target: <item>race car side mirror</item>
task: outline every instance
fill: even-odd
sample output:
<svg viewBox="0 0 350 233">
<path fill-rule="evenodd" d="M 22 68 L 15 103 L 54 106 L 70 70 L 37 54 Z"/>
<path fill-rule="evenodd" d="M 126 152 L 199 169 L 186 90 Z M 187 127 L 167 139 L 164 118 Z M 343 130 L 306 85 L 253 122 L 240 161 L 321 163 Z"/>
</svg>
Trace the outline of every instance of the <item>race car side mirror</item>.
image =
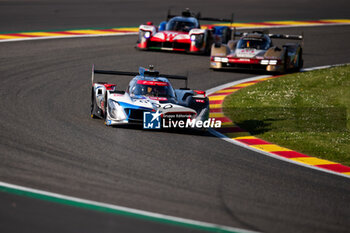
<svg viewBox="0 0 350 233">
<path fill-rule="evenodd" d="M 166 27 L 167 22 L 165 21 L 164 21 L 160 23 L 159 26 L 159 31 L 164 31 Z"/>
<path fill-rule="evenodd" d="M 207 29 L 212 31 L 216 28 L 215 27 L 214 25 L 209 25 Z"/>
</svg>

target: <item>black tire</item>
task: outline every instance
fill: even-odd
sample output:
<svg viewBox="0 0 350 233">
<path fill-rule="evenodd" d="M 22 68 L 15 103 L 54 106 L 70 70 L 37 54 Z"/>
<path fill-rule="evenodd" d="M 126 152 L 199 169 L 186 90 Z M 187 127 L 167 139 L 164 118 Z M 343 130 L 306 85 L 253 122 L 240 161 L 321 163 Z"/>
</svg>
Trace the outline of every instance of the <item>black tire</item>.
<svg viewBox="0 0 350 233">
<path fill-rule="evenodd" d="M 107 123 L 107 107 L 108 109 L 107 105 L 108 105 L 107 99 L 107 95 L 106 93 L 104 100 L 105 98 L 104 109 L 104 116 L 103 114 L 104 123 L 107 127 L 108 126 Z"/>
<path fill-rule="evenodd" d="M 95 114 L 97 106 L 96 104 L 96 100 L 94 95 L 94 91 L 92 87 L 91 94 L 91 108 L 90 106 L 91 110 L 91 118 L 95 119 L 98 118 Z"/>
<path fill-rule="evenodd" d="M 285 47 L 284 60 L 283 69 L 282 73 L 287 73 L 288 71 L 288 47 Z"/>
<path fill-rule="evenodd" d="M 303 62 L 302 49 L 300 48 L 298 56 L 298 64 L 297 71 L 300 71 L 303 67 Z"/>
</svg>

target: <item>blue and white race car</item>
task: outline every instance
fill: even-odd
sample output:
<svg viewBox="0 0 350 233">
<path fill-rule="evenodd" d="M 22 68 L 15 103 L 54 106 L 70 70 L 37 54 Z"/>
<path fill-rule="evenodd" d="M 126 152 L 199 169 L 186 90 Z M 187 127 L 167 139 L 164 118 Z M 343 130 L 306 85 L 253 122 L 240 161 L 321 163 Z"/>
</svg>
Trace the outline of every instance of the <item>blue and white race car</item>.
<svg viewBox="0 0 350 233">
<path fill-rule="evenodd" d="M 106 125 L 115 125 L 135 123 L 143 123 L 145 112 L 155 113 L 163 119 L 171 116 L 171 121 L 188 119 L 204 121 L 208 120 L 209 114 L 209 101 L 204 91 L 193 90 L 187 89 L 187 77 L 183 76 L 159 74 L 159 71 L 154 71 L 152 65 L 150 69 L 140 68 L 138 73 L 134 72 L 114 71 L 98 70 L 92 69 L 91 113 L 91 118 L 100 118 L 104 119 Z M 117 85 L 104 82 L 94 82 L 95 74 L 134 76 L 125 91 L 117 90 Z M 174 89 L 168 79 L 178 79 L 186 81 L 186 88 Z"/>
</svg>

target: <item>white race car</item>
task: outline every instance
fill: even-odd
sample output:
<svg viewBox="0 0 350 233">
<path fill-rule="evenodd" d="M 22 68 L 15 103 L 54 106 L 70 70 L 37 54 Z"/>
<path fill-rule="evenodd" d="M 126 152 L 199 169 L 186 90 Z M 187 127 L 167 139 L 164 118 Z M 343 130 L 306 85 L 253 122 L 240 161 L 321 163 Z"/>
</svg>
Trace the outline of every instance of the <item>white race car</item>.
<svg viewBox="0 0 350 233">
<path fill-rule="evenodd" d="M 144 113 L 155 113 L 163 119 L 167 118 L 173 121 L 184 120 L 197 120 L 204 121 L 208 120 L 209 114 L 209 101 L 204 91 L 193 90 L 187 89 L 187 77 L 183 76 L 169 75 L 159 74 L 151 65 L 150 69 L 140 68 L 138 73 L 134 72 L 114 71 L 98 70 L 92 69 L 91 113 L 91 118 L 100 118 L 104 119 L 106 125 L 116 125 L 134 123 L 144 123 Z M 134 76 L 125 91 L 116 90 L 117 85 L 104 82 L 94 82 L 95 74 Z M 174 89 L 168 79 L 180 79 L 186 81 L 186 88 Z"/>
<path fill-rule="evenodd" d="M 298 71 L 303 67 L 302 46 L 303 43 L 296 42 L 283 44 L 282 46 L 277 46 L 273 44 L 273 40 L 281 39 L 284 40 L 296 40 L 303 41 L 303 35 L 270 34 L 260 31 L 255 31 L 250 33 L 236 32 L 232 32 L 233 39 L 224 44 L 219 42 L 212 45 L 211 53 L 210 68 L 215 70 L 222 69 L 239 69 L 258 70 L 283 73 L 290 71 Z M 240 36 L 240 40 L 235 40 L 235 36 Z"/>
</svg>

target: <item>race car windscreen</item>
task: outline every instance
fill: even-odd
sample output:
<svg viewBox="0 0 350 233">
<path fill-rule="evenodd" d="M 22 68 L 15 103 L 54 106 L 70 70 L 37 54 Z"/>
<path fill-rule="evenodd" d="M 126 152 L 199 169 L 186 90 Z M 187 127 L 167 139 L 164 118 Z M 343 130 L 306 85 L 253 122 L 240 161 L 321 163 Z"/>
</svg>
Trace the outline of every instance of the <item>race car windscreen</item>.
<svg viewBox="0 0 350 233">
<path fill-rule="evenodd" d="M 170 20 L 169 21 L 166 26 L 166 30 L 171 31 L 189 32 L 191 29 L 200 27 L 199 26 L 197 20 L 193 19 L 187 19 L 175 17 Z"/>
<path fill-rule="evenodd" d="M 248 48 L 262 50 L 267 50 L 269 47 L 269 42 L 264 38 L 259 39 L 255 38 L 243 38 L 241 39 L 240 39 L 237 45 L 237 48 L 242 49 Z"/>
<path fill-rule="evenodd" d="M 139 80 L 131 90 L 130 94 L 137 95 L 147 96 L 152 97 L 161 97 L 172 98 L 174 97 L 174 93 L 172 87 L 170 87 L 168 83 L 164 82 L 154 81 L 149 81 Z"/>
</svg>

